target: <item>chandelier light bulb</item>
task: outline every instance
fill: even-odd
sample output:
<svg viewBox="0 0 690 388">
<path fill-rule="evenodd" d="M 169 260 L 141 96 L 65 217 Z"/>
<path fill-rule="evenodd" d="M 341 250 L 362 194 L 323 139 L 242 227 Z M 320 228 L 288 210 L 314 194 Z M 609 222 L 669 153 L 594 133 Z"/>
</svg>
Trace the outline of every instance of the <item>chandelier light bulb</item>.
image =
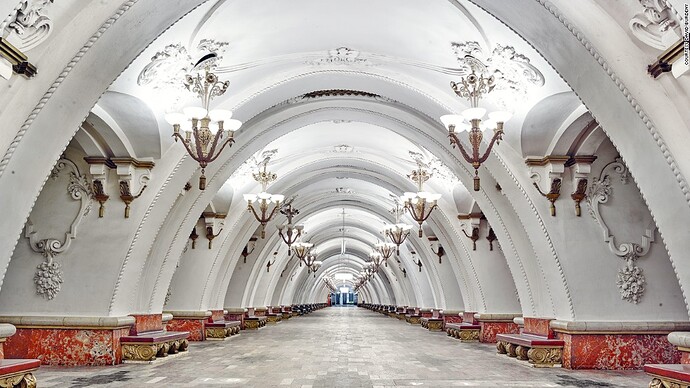
<svg viewBox="0 0 690 388">
<path fill-rule="evenodd" d="M 206 109 L 199 107 L 185 107 L 183 110 L 185 116 L 189 119 L 195 119 L 200 120 L 204 118 L 206 118 L 208 113 Z"/>
<path fill-rule="evenodd" d="M 168 124 L 173 125 L 181 125 L 181 123 L 188 121 L 187 116 L 181 113 L 177 112 L 173 112 L 165 115 L 165 119 Z"/>
</svg>

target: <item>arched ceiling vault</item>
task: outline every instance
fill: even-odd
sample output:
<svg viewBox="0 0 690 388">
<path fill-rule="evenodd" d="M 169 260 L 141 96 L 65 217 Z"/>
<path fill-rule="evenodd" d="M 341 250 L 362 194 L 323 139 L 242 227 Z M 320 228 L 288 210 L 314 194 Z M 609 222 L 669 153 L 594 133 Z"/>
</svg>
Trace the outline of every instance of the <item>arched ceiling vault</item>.
<svg viewBox="0 0 690 388">
<path fill-rule="evenodd" d="M 113 315 L 160 311 L 171 288 L 170 305 L 189 310 L 224 307 L 224 303 L 255 305 L 311 301 L 325 291 L 322 276 L 359 271 L 371 243 L 380 237 L 380 222 L 392 222 L 390 197 L 415 188 L 406 176 L 414 166 L 415 154 L 440 168 L 427 188 L 444 196 L 424 228 L 448 249 L 447 267 L 437 263 L 428 240 L 414 237 L 402 248 L 401 261 L 383 269 L 363 290 L 372 301 L 511 312 L 568 319 L 597 317 L 589 291 L 579 287 L 589 258 L 607 254 L 606 247 L 593 244 L 573 249 L 561 231 L 578 229 L 549 215 L 548 205 L 533 185 L 524 157 L 607 147 L 606 135 L 625 161 L 661 233 L 668 257 L 661 257 L 668 274 L 675 275 L 679 292 L 690 289 L 690 266 L 683 265 L 690 243 L 675 219 L 690 216 L 687 181 L 688 160 L 674 160 L 690 146 L 679 140 L 678 124 L 687 122 L 667 93 L 669 86 L 650 79 L 635 66 L 620 67 L 628 53 L 638 53 L 624 33 L 595 2 L 517 0 L 505 5 L 484 0 L 432 2 L 421 8 L 386 0 L 372 4 L 363 0 L 333 3 L 304 0 L 280 2 L 170 0 L 162 10 L 151 0 L 114 4 L 57 7 L 54 20 L 66 26 L 31 54 L 43 70 L 35 79 L 6 82 L 20 92 L 1 95 L 3 124 L 17 131 L 0 137 L 0 209 L 12 209 L 4 220 L 7 227 L 0 236 L 0 266 L 4 280 L 12 259 L 22 228 L 54 164 L 63 151 L 156 160 L 146 191 L 137 201 L 129 221 L 86 219 L 85 229 L 111 231 L 123 246 L 103 253 L 101 270 L 117 275 L 94 296 L 108 301 L 89 313 Z M 505 138 L 480 169 L 483 190 L 470 193 L 473 171 L 450 146 L 438 116 L 466 108 L 447 85 L 462 76 L 462 45 L 475 40 L 486 62 L 514 52 L 524 56 L 543 78 L 513 100 L 514 117 L 507 123 Z M 179 76 L 195 60 L 206 38 L 225 43 L 216 72 L 231 83 L 230 90 L 212 105 L 232 110 L 245 124 L 236 134 L 236 144 L 207 169 L 208 190 L 181 189 L 200 175 L 197 166 L 172 139 L 163 114 L 193 100 L 179 86 Z M 265 151 L 276 150 L 268 166 L 280 176 L 268 190 L 295 196 L 307 234 L 322 250 L 324 264 L 315 277 L 288 260 L 272 221 L 245 266 L 240 254 L 258 227 L 247 212 L 241 195 L 258 189 L 247 177 Z M 485 214 L 479 226 L 494 229 L 501 251 L 490 257 L 507 288 L 492 288 L 489 272 L 461 232 L 473 226 L 457 219 L 458 209 L 478 208 Z M 185 249 L 191 228 L 207 226 L 198 216 L 210 208 L 227 214 L 217 241 L 205 251 Z M 337 211 L 341 208 L 353 215 L 345 224 L 351 262 L 340 267 Z M 639 317 L 633 307 L 611 297 L 598 306 L 624 318 Z M 591 10 L 611 34 L 600 34 L 584 21 L 579 9 Z M 491 296 L 514 291 L 520 304 L 498 306 Z M 595 234 L 596 226 L 576 218 L 583 231 L 578 241 Z M 60 311 L 65 306 L 39 300 L 31 308 Z M 653 316 L 676 317 L 671 304 Z M 504 103 L 488 97 L 482 104 L 493 109 Z M 88 250 L 83 248 L 72 256 L 76 263 Z M 265 270 L 275 251 L 275 268 Z M 419 272 L 412 260 L 424 264 Z"/>
</svg>

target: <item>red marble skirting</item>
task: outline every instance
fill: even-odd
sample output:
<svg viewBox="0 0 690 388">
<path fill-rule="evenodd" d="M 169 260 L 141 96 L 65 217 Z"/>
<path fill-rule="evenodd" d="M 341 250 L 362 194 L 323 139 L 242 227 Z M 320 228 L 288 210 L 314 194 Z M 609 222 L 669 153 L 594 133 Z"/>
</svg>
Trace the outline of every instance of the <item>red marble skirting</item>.
<svg viewBox="0 0 690 388">
<path fill-rule="evenodd" d="M 135 318 L 135 324 L 131 327 L 130 331 L 130 335 L 134 336 L 145 332 L 152 331 L 158 331 L 163 330 L 162 318 L 162 314 L 150 314 L 142 315 L 144 314 L 130 315 Z"/>
<path fill-rule="evenodd" d="M 512 322 L 490 322 L 492 321 L 482 322 L 480 321 L 479 323 L 481 327 L 480 332 L 480 336 L 479 341 L 485 343 L 496 343 L 496 334 L 519 334 L 519 326 Z"/>
<path fill-rule="evenodd" d="M 181 318 L 174 318 L 166 324 L 166 331 L 188 331 L 190 334 L 188 338 L 189 341 L 203 341 L 206 339 L 205 334 L 205 322 L 206 318 L 187 319 Z"/>
<path fill-rule="evenodd" d="M 681 354 L 667 339 L 667 334 L 572 334 L 557 332 L 556 337 L 565 341 L 562 364 L 564 368 L 575 369 L 641 369 L 644 364 L 678 364 L 681 360 Z"/>
<path fill-rule="evenodd" d="M 527 334 L 532 334 L 542 336 L 549 338 L 555 338 L 555 334 L 550 327 L 550 322 L 554 319 L 546 318 L 542 318 L 524 317 L 524 325 L 523 332 Z"/>
<path fill-rule="evenodd" d="M 39 359 L 43 365 L 92 366 L 113 365 L 121 363 L 122 357 L 120 343 L 120 338 L 129 334 L 129 328 L 88 329 L 36 328 L 18 328 L 16 334 L 8 338 L 4 346 L 4 356 L 11 359 Z"/>
</svg>

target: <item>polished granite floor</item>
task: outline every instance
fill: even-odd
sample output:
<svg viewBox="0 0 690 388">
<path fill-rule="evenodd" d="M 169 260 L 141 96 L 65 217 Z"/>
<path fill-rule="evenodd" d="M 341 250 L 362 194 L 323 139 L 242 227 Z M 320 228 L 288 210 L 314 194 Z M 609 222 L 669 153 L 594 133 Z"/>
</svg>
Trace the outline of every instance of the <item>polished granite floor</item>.
<svg viewBox="0 0 690 388">
<path fill-rule="evenodd" d="M 430 333 L 422 328 L 363 309 L 352 307 L 331 307 L 254 331 L 243 331 L 240 335 L 222 342 L 209 341 L 190 344 L 188 352 L 147 364 L 127 364 L 111 367 L 89 367 L 73 368 L 41 367 L 36 374 L 40 387 L 194 387 L 201 386 L 254 387 L 458 387 L 646 387 L 650 380 L 640 371 L 573 371 L 561 369 L 539 369 L 530 367 L 527 363 L 496 354 L 494 346 L 489 344 L 464 344 L 441 333 Z"/>
</svg>

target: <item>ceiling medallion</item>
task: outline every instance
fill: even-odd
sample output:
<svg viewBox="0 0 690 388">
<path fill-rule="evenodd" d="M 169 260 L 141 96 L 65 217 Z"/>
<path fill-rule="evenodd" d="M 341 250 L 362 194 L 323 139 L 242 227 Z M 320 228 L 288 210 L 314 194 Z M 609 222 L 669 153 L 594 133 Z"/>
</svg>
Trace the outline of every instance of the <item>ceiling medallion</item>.
<svg viewBox="0 0 690 388">
<path fill-rule="evenodd" d="M 156 53 L 140 73 L 137 79 L 138 86 L 148 86 L 154 89 L 173 89 L 184 90 L 180 81 L 184 80 L 186 75 L 193 70 L 193 66 L 194 58 L 200 58 L 212 53 L 215 54 L 214 62 L 216 63 L 221 60 L 228 43 L 224 42 L 218 42 L 212 39 L 203 39 L 198 44 L 194 54 L 190 54 L 188 50 L 180 43 L 166 45 L 163 50 Z"/>
<path fill-rule="evenodd" d="M 460 43 L 452 43 L 451 46 L 459 64 L 467 76 L 473 72 L 485 75 L 488 79 L 493 76 L 496 102 L 504 106 L 510 106 L 526 97 L 528 89 L 534 87 L 540 87 L 544 85 L 545 80 L 543 75 L 535 66 L 530 63 L 530 59 L 524 55 L 519 53 L 511 46 L 496 45 L 493 51 L 487 52 L 475 41 L 467 41 Z"/>
<path fill-rule="evenodd" d="M 338 145 L 334 146 L 334 152 L 339 153 L 348 153 L 353 151 L 354 149 L 354 147 L 344 144 L 340 144 L 342 145 Z"/>
<path fill-rule="evenodd" d="M 306 64 L 311 65 L 361 65 L 371 65 L 371 63 L 366 59 L 360 57 L 361 55 L 360 51 L 355 50 L 345 47 L 341 47 L 327 51 L 327 57 L 317 59 L 312 61 L 307 61 Z"/>
<path fill-rule="evenodd" d="M 335 187 L 334 193 L 339 194 L 347 194 L 352 195 L 350 194 L 355 194 L 354 190 L 350 188 L 340 187 L 336 188 Z"/>
</svg>

